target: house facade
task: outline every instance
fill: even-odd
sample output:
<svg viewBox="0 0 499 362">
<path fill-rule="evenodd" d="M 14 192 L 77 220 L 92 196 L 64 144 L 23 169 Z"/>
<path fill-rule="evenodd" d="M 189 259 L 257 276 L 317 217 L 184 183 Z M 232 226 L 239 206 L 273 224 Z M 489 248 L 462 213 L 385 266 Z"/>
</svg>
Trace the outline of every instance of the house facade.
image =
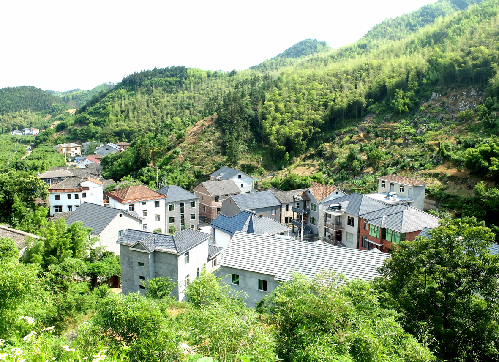
<svg viewBox="0 0 499 362">
<path fill-rule="evenodd" d="M 395 175 L 386 175 L 378 178 L 378 194 L 370 194 L 369 196 L 377 199 L 391 205 L 406 204 L 411 206 L 420 210 L 424 210 L 425 194 L 425 183 L 419 180 L 412 178 Z"/>
<path fill-rule="evenodd" d="M 75 177 L 69 177 L 58 183 L 51 185 L 48 190 L 49 192 L 49 212 L 50 216 L 54 216 L 55 213 L 74 211 L 83 203 L 89 202 L 103 206 L 103 193 L 102 182 L 96 179 L 89 177 L 85 178 Z"/>
<path fill-rule="evenodd" d="M 221 212 L 222 204 L 224 200 L 233 195 L 237 195 L 241 193 L 240 189 L 236 185 L 233 180 L 223 180 L 221 181 L 206 181 L 197 186 L 194 190 L 194 194 L 199 197 L 199 216 L 202 222 L 210 222 L 216 218 Z"/>
<path fill-rule="evenodd" d="M 107 143 L 109 144 L 102 145 L 96 148 L 94 153 L 103 156 L 105 156 L 110 153 L 118 153 L 116 152 L 120 151 L 120 147 L 118 145 L 111 143 Z"/>
<path fill-rule="evenodd" d="M 313 243 L 296 240 L 287 240 L 265 235 L 248 234 L 243 232 L 236 232 L 222 256 L 217 274 L 222 277 L 222 281 L 231 287 L 235 291 L 243 291 L 249 296 L 245 301 L 248 307 L 254 307 L 267 295 L 273 292 L 278 285 L 284 281 L 290 280 L 295 272 L 311 278 L 323 272 L 328 271 L 343 275 L 348 280 L 358 279 L 365 280 L 371 280 L 379 275 L 376 269 L 381 266 L 386 259 L 391 257 L 387 254 L 350 249 L 331 245 L 320 242 Z"/>
<path fill-rule="evenodd" d="M 258 192 L 235 195 L 231 196 L 223 201 L 221 211 L 223 215 L 231 217 L 236 215 L 243 211 L 248 210 L 254 212 L 257 216 L 270 218 L 278 222 L 281 220 L 281 204 L 280 202 L 271 191 L 261 191 L 263 192 Z"/>
<path fill-rule="evenodd" d="M 165 203 L 165 223 L 164 228 L 168 233 L 173 234 L 177 231 L 187 228 L 197 229 L 199 222 L 199 197 L 178 186 L 170 185 L 157 190 L 157 192 L 166 196 Z"/>
<path fill-rule="evenodd" d="M 296 206 L 297 198 L 301 196 L 306 189 L 299 189 L 287 191 L 283 191 L 274 189 L 275 190 L 271 190 L 281 204 L 280 211 L 280 223 L 287 225 L 291 225 L 291 222 L 293 218 L 293 212 L 292 208 Z"/>
<path fill-rule="evenodd" d="M 218 257 L 220 250 L 212 248 L 210 255 L 209 242 L 210 236 L 197 230 L 185 229 L 172 236 L 132 230 L 126 230 L 123 236 L 119 238 L 117 242 L 120 246 L 120 259 L 122 274 L 122 288 L 124 294 L 139 292 L 144 294 L 145 290 L 143 283 L 148 279 L 159 277 L 168 277 L 176 284 L 171 295 L 177 300 L 184 300 L 186 286 L 198 276 L 204 266 L 212 270 L 213 259 Z"/>
<path fill-rule="evenodd" d="M 136 213 L 142 220 L 142 230 L 149 231 L 160 230 L 161 234 L 167 232 L 165 229 L 165 202 L 166 196 L 151 189 L 143 185 L 139 185 L 135 186 L 131 186 L 118 190 L 111 191 L 106 193 L 109 198 L 109 207 Z"/>
<path fill-rule="evenodd" d="M 142 230 L 142 221 L 137 215 L 133 215 L 123 210 L 103 206 L 91 203 L 84 203 L 74 211 L 71 215 L 66 218 L 67 225 L 71 225 L 75 222 L 82 222 L 84 227 L 92 228 L 91 235 L 99 238 L 97 243 L 92 247 L 105 247 L 107 251 L 110 251 L 117 255 L 120 255 L 120 246 L 116 243 L 119 237 L 121 237 L 126 229 Z"/>
<path fill-rule="evenodd" d="M 242 193 L 248 193 L 254 191 L 254 179 L 250 176 L 243 172 L 229 167 L 223 167 L 213 172 L 210 176 L 210 180 L 215 181 L 228 180 L 232 180 L 240 190 Z"/>
<path fill-rule="evenodd" d="M 73 157 L 77 155 L 81 156 L 81 150 L 82 146 L 80 144 L 72 143 L 68 143 L 66 144 L 58 144 L 56 147 L 57 152 L 63 155 L 67 155 Z"/>
</svg>

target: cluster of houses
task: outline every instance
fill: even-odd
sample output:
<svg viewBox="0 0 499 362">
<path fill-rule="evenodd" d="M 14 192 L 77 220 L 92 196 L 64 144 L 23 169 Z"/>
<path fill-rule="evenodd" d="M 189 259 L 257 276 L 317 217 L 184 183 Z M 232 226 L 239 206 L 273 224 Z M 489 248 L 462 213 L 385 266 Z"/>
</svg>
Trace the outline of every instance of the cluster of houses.
<svg viewBox="0 0 499 362">
<path fill-rule="evenodd" d="M 28 135 L 35 136 L 35 137 L 39 134 L 40 130 L 35 128 L 25 128 L 21 130 L 14 130 L 9 134 L 13 135 L 22 136 Z"/>
<path fill-rule="evenodd" d="M 90 164 L 95 164 L 99 165 L 103 157 L 110 153 L 115 153 L 126 150 L 131 144 L 127 142 L 120 142 L 116 144 L 112 143 L 102 144 L 95 148 L 94 154 L 88 154 L 87 150 L 91 143 L 92 142 L 86 142 L 81 145 L 76 143 L 65 143 L 54 146 L 58 153 L 67 157 L 69 157 L 75 160 L 77 167 L 84 168 Z M 84 157 L 81 155 L 87 155 Z"/>
<path fill-rule="evenodd" d="M 276 190 L 256 191 L 252 176 L 225 166 L 210 175 L 210 180 L 200 184 L 191 192 L 173 185 L 154 190 L 143 185 L 131 186 L 103 193 L 107 180 L 101 179 L 98 165 L 88 165 L 84 168 L 51 170 L 39 175 L 49 186 L 49 204 L 51 217 L 64 217 L 67 223 L 82 222 L 84 226 L 92 228 L 92 235 L 100 238 L 97 246 L 102 246 L 120 256 L 122 271 L 122 287 L 124 293 L 144 291 L 143 280 L 156 277 L 170 277 L 176 284 L 173 296 L 183 300 L 185 287 L 199 275 L 202 269 L 213 270 L 236 290 L 244 291 L 248 295 L 247 304 L 253 306 L 281 282 L 290 279 L 294 271 L 312 277 L 324 269 L 343 274 L 346 279 L 359 278 L 369 280 L 378 275 L 376 270 L 390 254 L 393 246 L 403 240 L 414 240 L 421 232 L 438 226 L 439 219 L 423 211 L 425 184 L 417 180 L 395 175 L 379 177 L 378 193 L 366 195 L 354 193 L 348 195 L 334 186 L 312 183 L 309 188 L 286 191 Z"/>
</svg>

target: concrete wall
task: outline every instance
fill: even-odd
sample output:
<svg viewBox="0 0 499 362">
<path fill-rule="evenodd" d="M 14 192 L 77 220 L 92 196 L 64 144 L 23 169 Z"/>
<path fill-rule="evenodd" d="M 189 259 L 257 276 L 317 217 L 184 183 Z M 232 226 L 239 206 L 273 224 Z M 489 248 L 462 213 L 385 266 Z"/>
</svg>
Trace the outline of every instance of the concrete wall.
<svg viewBox="0 0 499 362">
<path fill-rule="evenodd" d="M 185 297 L 185 279 L 188 274 L 191 282 L 197 277 L 198 270 L 200 272 L 207 263 L 208 253 L 208 240 L 204 241 L 204 242 L 189 250 L 189 263 L 185 264 L 185 254 L 180 255 L 178 258 L 178 283 L 177 287 L 178 291 L 178 300 L 182 301 Z"/>
<path fill-rule="evenodd" d="M 214 246 L 226 248 L 228 245 L 232 237 L 231 235 L 222 231 L 218 229 L 213 229 L 214 231 L 214 242 L 213 244 Z"/>
<path fill-rule="evenodd" d="M 138 230 L 142 229 L 141 225 L 141 221 L 128 215 L 124 214 L 117 215 L 100 234 L 99 236 L 99 240 L 94 246 L 99 247 L 103 246 L 107 248 L 105 249 L 114 253 L 117 255 L 120 255 L 120 245 L 116 243 L 119 237 L 119 232 L 127 229 Z"/>
<path fill-rule="evenodd" d="M 234 216 L 238 214 L 242 211 L 237 205 L 232 198 L 233 197 L 229 197 L 229 198 L 223 201 L 221 209 L 221 214 L 230 217 Z"/>
<path fill-rule="evenodd" d="M 115 208 L 128 211 L 130 205 L 134 205 L 134 210 L 142 219 L 142 230 L 151 232 L 156 229 L 161 229 L 161 232 L 164 233 L 165 223 L 165 205 L 164 207 L 165 199 L 151 200 L 140 202 L 129 203 L 123 204 L 110 197 L 109 200 L 109 206 Z M 156 220 L 156 215 L 159 215 L 159 220 L 160 221 Z M 156 207 L 155 201 L 159 202 L 158 206 Z M 148 214 L 144 216 L 144 211 Z"/>
<path fill-rule="evenodd" d="M 147 279 L 153 278 L 150 267 L 151 265 L 150 259 L 155 257 L 153 254 L 134 250 L 127 246 L 120 245 L 120 256 L 122 287 L 123 294 L 128 295 L 126 294 L 138 292 L 144 293 L 145 290 L 140 287 L 142 284 L 140 277 Z M 144 263 L 144 266 L 140 266 L 139 263 Z"/>
<path fill-rule="evenodd" d="M 249 307 L 255 308 L 257 303 L 261 301 L 262 298 L 274 291 L 279 284 L 279 282 L 274 279 L 274 276 L 248 271 L 222 266 L 215 272 L 217 276 L 222 277 L 222 282 L 230 285 L 231 289 L 237 292 L 243 292 L 247 294 L 247 298 L 245 300 L 246 305 Z M 258 279 L 267 280 L 267 291 L 260 291 L 258 288 Z M 239 274 L 239 285 L 232 284 L 232 274 Z"/>
<path fill-rule="evenodd" d="M 235 183 L 241 191 L 241 193 L 246 193 L 253 192 L 254 190 L 254 182 L 253 178 L 243 173 L 239 173 L 230 179 L 235 182 Z"/>
<path fill-rule="evenodd" d="M 397 182 L 391 181 L 378 180 L 378 193 L 387 193 L 391 191 L 391 184 L 393 184 L 393 191 L 396 192 L 397 196 L 405 198 L 410 198 L 409 194 L 412 193 L 411 199 L 414 200 L 410 205 L 418 209 L 422 210 L 424 209 L 425 193 L 425 186 L 415 186 L 405 185 Z M 403 186 L 403 191 L 401 191 L 401 186 Z"/>
<path fill-rule="evenodd" d="M 168 277 L 176 284 L 172 291 L 171 295 L 178 301 L 180 284 L 183 283 L 183 280 L 179 278 L 179 264 L 183 263 L 183 258 L 176 255 L 162 252 L 154 252 L 154 263 L 155 277 Z M 183 291 L 183 285 L 182 288 Z"/>
<path fill-rule="evenodd" d="M 199 222 L 199 209 L 198 200 L 196 197 L 195 199 L 185 200 L 173 202 L 168 202 L 168 199 L 165 200 L 165 225 L 164 227 L 165 233 L 168 233 L 171 225 L 175 225 L 176 232 L 182 230 L 181 225 L 181 216 L 180 212 L 181 208 L 179 204 L 184 203 L 184 224 L 186 228 L 192 228 L 197 229 Z M 174 211 L 169 211 L 169 205 L 174 205 Z M 170 224 L 170 217 L 174 217 L 174 222 Z M 191 202 L 194 202 L 194 206 L 191 206 Z M 191 215 L 194 215 L 194 219 L 191 219 Z"/>
</svg>

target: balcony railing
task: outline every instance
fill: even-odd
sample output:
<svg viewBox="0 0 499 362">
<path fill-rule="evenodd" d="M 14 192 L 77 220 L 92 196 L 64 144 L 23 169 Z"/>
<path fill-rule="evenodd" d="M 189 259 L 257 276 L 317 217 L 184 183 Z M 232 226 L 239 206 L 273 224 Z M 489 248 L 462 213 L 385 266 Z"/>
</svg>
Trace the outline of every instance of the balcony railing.
<svg viewBox="0 0 499 362">
<path fill-rule="evenodd" d="M 326 220 L 325 225 L 325 227 L 334 230 L 343 230 L 344 228 L 343 224 L 340 222 L 327 222 Z"/>
<path fill-rule="evenodd" d="M 292 211 L 295 212 L 299 213 L 300 214 L 308 214 L 310 213 L 310 209 L 304 209 L 297 207 L 292 207 Z"/>
</svg>

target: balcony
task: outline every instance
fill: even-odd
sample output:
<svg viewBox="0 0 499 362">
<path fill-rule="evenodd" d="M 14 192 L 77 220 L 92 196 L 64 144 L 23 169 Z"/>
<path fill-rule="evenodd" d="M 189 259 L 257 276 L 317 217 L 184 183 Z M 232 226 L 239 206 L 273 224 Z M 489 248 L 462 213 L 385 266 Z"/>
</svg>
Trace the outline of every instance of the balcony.
<svg viewBox="0 0 499 362">
<path fill-rule="evenodd" d="M 330 229 L 333 230 L 344 230 L 344 227 L 341 222 L 327 221 L 325 223 L 325 227 Z"/>
<path fill-rule="evenodd" d="M 298 220 L 293 219 L 291 220 L 291 224 L 292 224 L 297 227 L 301 228 L 302 225 L 300 221 Z"/>
<path fill-rule="evenodd" d="M 297 207 L 292 207 L 292 211 L 295 212 L 300 213 L 298 214 L 303 214 L 305 215 L 310 213 L 310 209 L 304 209 Z"/>
</svg>

